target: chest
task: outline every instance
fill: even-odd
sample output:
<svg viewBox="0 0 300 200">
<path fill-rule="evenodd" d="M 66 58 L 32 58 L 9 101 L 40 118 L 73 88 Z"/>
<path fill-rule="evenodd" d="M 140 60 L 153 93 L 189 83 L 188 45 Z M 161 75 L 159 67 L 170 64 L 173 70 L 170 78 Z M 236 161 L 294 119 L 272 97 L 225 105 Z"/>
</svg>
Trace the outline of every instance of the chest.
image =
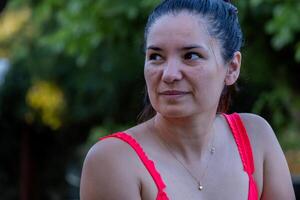
<svg viewBox="0 0 300 200">
<path fill-rule="evenodd" d="M 243 166 L 238 152 L 235 148 L 231 149 L 229 144 L 228 149 L 225 149 L 221 152 L 216 153 L 210 162 L 204 165 L 199 166 L 199 171 L 195 171 L 195 175 L 203 186 L 203 190 L 199 191 L 197 182 L 182 165 L 175 160 L 170 158 L 161 158 L 157 157 L 156 167 L 166 185 L 165 191 L 170 200 L 180 200 L 184 199 L 189 200 L 216 200 L 220 199 L 243 200 L 248 198 L 248 193 L 249 181 L 247 173 L 243 171 Z M 144 183 L 144 188 L 145 188 L 142 200 L 150 200 L 156 199 L 157 192 L 157 188 L 151 177 L 148 177 Z"/>
</svg>

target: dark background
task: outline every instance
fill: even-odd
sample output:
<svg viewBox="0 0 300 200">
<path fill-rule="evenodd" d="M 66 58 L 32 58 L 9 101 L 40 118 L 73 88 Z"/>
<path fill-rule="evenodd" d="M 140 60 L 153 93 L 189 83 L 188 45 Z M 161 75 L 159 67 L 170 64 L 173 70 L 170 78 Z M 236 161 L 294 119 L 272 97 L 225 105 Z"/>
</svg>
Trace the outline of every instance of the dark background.
<svg viewBox="0 0 300 200">
<path fill-rule="evenodd" d="M 82 162 L 89 147 L 101 136 L 134 125 L 142 106 L 144 91 L 142 46 L 143 30 L 148 13 L 160 0 L 75 0 L 69 1 L 47 0 L 10 0 L 2 11 L 6 1 L 0 0 L 0 81 L 0 200 L 36 200 L 79 199 L 78 192 Z M 285 1 L 275 0 L 241 0 L 232 2 L 239 8 L 240 19 L 245 37 L 245 46 L 243 50 L 243 61 L 241 77 L 239 81 L 240 91 L 234 100 L 231 111 L 256 113 L 267 119 L 275 131 L 287 158 L 293 177 L 295 188 L 299 188 L 300 165 L 300 83 L 299 75 L 300 69 L 300 1 L 289 0 Z"/>
</svg>

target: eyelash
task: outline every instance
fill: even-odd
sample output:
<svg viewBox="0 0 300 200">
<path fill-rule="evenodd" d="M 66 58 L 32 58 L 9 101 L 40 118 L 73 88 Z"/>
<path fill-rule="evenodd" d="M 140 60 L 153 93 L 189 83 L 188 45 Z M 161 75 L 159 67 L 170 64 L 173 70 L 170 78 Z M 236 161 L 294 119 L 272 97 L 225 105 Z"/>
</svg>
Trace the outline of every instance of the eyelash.
<svg viewBox="0 0 300 200">
<path fill-rule="evenodd" d="M 156 53 L 153 53 L 149 55 L 148 59 L 151 60 L 158 60 L 152 57 L 157 57 L 157 56 L 161 58 L 163 57 L 161 56 L 160 55 Z"/>
<path fill-rule="evenodd" d="M 185 54 L 184 53 L 183 59 L 188 60 L 194 61 L 195 60 L 203 58 L 204 57 L 200 54 L 196 52 L 189 52 Z M 151 61 L 158 61 L 162 60 L 162 56 L 157 53 L 152 53 L 148 56 L 148 60 Z M 195 55 L 196 55 L 197 58 L 192 58 L 194 54 Z M 159 57 L 159 59 L 156 58 Z"/>
<path fill-rule="evenodd" d="M 203 58 L 203 56 L 198 53 L 194 52 L 189 52 L 184 55 L 184 59 L 192 60 L 196 60 L 195 59 L 189 58 L 188 57 L 188 56 L 195 55 L 198 57 L 196 59 Z"/>
</svg>

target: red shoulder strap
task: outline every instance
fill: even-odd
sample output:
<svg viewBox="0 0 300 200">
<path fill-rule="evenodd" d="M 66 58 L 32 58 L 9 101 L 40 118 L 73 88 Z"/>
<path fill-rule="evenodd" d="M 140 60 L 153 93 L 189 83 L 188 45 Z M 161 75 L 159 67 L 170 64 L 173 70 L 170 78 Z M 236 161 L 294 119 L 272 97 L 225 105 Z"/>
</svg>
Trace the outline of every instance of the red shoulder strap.
<svg viewBox="0 0 300 200">
<path fill-rule="evenodd" d="M 228 114 L 223 114 L 227 121 L 231 130 L 235 140 L 238 147 L 238 150 L 243 164 L 244 170 L 248 174 L 249 178 L 249 191 L 248 200 L 257 200 L 258 196 L 257 188 L 256 185 L 255 181 L 253 177 L 253 174 L 255 170 L 254 163 L 253 155 L 251 145 L 248 136 L 247 132 L 242 121 L 238 113 L 232 113 L 234 114 L 226 115 Z"/>
<path fill-rule="evenodd" d="M 123 132 L 118 132 L 101 138 L 98 140 L 102 140 L 106 138 L 117 138 L 129 144 L 135 151 L 146 168 L 152 177 L 158 189 L 158 194 L 157 199 L 161 199 L 168 200 L 168 199 L 164 191 L 163 191 L 166 186 L 161 177 L 155 166 L 154 162 L 148 158 L 144 151 L 138 142 L 131 136 L 130 135 Z"/>
<path fill-rule="evenodd" d="M 242 121 L 240 117 L 237 113 L 234 113 L 230 115 L 223 114 L 227 121 L 230 127 L 233 134 L 235 140 L 237 144 L 240 155 L 244 168 L 245 171 L 251 174 L 254 172 L 254 164 L 252 150 L 248 135 Z"/>
</svg>

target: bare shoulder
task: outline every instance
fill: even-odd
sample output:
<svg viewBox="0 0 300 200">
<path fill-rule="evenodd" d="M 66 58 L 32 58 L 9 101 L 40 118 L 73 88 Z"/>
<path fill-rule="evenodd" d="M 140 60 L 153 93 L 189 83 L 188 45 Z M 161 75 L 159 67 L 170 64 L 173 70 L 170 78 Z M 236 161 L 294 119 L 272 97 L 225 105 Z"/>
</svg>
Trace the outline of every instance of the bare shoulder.
<svg viewBox="0 0 300 200">
<path fill-rule="evenodd" d="M 259 131 L 259 132 L 263 132 L 265 134 L 273 134 L 273 131 L 271 127 L 267 121 L 262 117 L 258 115 L 250 113 L 239 113 L 240 116 L 245 126 L 247 126 L 249 129 Z"/>
<path fill-rule="evenodd" d="M 287 163 L 283 152 L 274 132 L 269 124 L 266 120 L 259 116 L 254 114 L 244 113 L 240 115 L 247 131 L 251 142 L 254 147 L 254 152 L 256 152 L 256 156 L 262 158 L 262 185 L 263 183 L 260 199 L 265 200 L 271 199 L 274 200 L 279 200 L 283 199 L 290 200 L 294 200 L 295 197 L 292 184 L 291 177 Z M 261 179 L 257 176 L 256 176 L 257 180 Z"/>
<path fill-rule="evenodd" d="M 80 190 L 80 195 L 82 200 L 111 199 L 140 199 L 140 185 L 139 176 L 136 172 L 136 157 L 133 150 L 124 142 L 115 138 L 107 138 L 95 144 L 88 152 L 83 165 Z M 127 187 L 119 187 L 123 185 Z"/>
<path fill-rule="evenodd" d="M 262 117 L 258 115 L 250 113 L 241 113 L 239 114 L 243 122 L 248 134 L 250 140 L 252 145 L 256 148 L 259 148 L 260 152 L 261 152 L 265 153 L 271 149 L 275 146 L 279 145 L 278 141 L 274 132 L 272 128 L 268 122 Z"/>
<path fill-rule="evenodd" d="M 112 169 L 119 170 L 124 169 L 114 164 L 122 163 L 125 164 L 130 164 L 130 161 L 129 163 L 127 158 L 131 156 L 129 155 L 134 153 L 132 149 L 130 148 L 128 144 L 116 138 L 106 138 L 106 139 L 99 141 L 91 147 L 87 154 L 84 162 L 84 166 L 90 164 L 91 167 L 97 167 L 98 170 L 100 166 L 101 167 L 106 167 L 107 165 L 111 165 Z"/>
</svg>

